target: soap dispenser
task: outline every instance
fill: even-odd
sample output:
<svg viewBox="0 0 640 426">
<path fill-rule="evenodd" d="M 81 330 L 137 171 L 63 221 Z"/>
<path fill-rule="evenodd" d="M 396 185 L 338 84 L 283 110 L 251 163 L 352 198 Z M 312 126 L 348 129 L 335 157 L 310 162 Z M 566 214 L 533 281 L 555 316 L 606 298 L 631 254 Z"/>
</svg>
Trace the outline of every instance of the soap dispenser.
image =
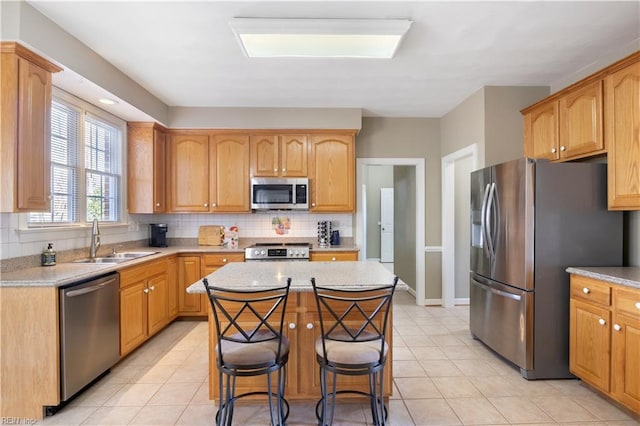
<svg viewBox="0 0 640 426">
<path fill-rule="evenodd" d="M 42 256 L 42 266 L 52 266 L 56 265 L 56 253 L 54 249 L 53 248 L 53 243 L 48 243 L 48 247 L 43 251 Z"/>
</svg>

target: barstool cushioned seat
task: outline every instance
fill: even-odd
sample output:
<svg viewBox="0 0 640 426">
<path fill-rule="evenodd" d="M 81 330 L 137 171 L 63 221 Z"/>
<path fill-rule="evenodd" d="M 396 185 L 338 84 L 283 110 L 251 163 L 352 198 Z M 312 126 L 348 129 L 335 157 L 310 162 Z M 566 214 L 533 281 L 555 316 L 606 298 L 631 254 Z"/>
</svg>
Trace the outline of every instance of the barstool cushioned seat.
<svg viewBox="0 0 640 426">
<path fill-rule="evenodd" d="M 222 347 L 220 352 L 223 354 L 224 362 L 227 364 L 239 366 L 249 366 L 266 363 L 276 363 L 280 362 L 288 356 L 290 347 L 289 339 L 285 336 L 282 336 L 282 341 L 280 349 L 280 359 L 276 360 L 279 348 L 279 344 L 278 340 L 270 340 L 254 343 L 244 343 L 227 340 L 221 342 Z M 217 345 L 215 353 L 219 353 Z M 239 340 L 242 336 L 237 334 Z M 258 333 L 264 333 L 264 330 Z"/>
</svg>

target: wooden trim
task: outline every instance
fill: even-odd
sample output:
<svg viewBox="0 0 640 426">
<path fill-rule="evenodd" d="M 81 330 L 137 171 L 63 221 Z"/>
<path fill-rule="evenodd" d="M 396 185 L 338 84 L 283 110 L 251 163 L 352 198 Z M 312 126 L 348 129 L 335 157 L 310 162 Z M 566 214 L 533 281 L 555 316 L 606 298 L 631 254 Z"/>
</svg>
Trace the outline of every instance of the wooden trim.
<svg viewBox="0 0 640 426">
<path fill-rule="evenodd" d="M 0 390 L 0 418 L 19 418 L 42 419 L 44 412 L 43 406 L 59 404 L 60 383 L 59 368 L 58 287 L 9 287 L 0 289 L 0 327 L 2 339 L 0 339 L 0 376 L 2 380 Z"/>
<path fill-rule="evenodd" d="M 41 56 L 33 52 L 19 43 L 12 41 L 2 41 L 0 44 L 0 53 L 13 53 L 52 73 L 56 73 L 61 71 L 64 69 L 60 67 Z"/>
<path fill-rule="evenodd" d="M 606 76 L 615 72 L 627 66 L 640 60 L 640 50 L 639 50 L 584 78 L 556 92 L 521 110 L 521 114 L 526 114 L 536 107 L 540 105 L 554 100 L 558 100 L 561 97 L 574 90 L 579 89 L 584 86 L 605 78 Z"/>
<path fill-rule="evenodd" d="M 331 129 L 188 129 L 170 128 L 165 130 L 169 134 L 199 134 L 213 136 L 227 134 L 240 134 L 252 136 L 257 135 L 278 135 L 293 134 L 297 135 L 314 134 L 336 134 L 350 136 L 355 136 L 359 130 L 355 129 L 343 129 L 339 130 Z"/>
<path fill-rule="evenodd" d="M 162 132 L 166 132 L 168 129 L 164 126 L 156 122 L 135 122 L 131 121 L 133 122 L 127 122 L 127 127 L 130 128 L 150 128 L 162 131 Z"/>
</svg>

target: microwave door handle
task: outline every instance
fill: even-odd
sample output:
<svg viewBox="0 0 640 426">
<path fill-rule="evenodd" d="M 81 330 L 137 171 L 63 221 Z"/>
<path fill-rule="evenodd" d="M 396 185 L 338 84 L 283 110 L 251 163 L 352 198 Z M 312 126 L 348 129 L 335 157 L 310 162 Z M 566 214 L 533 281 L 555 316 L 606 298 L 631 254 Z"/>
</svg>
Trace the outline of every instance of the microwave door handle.
<svg viewBox="0 0 640 426">
<path fill-rule="evenodd" d="M 492 221 L 493 197 L 495 189 L 495 183 L 491 183 L 489 186 L 489 194 L 487 200 L 486 214 L 485 221 L 486 233 L 487 239 L 486 239 L 489 252 L 490 256 L 494 258 L 495 254 L 493 240 L 493 229 L 491 219 Z"/>
<path fill-rule="evenodd" d="M 488 250 L 488 237 L 486 227 L 487 200 L 489 195 L 490 188 L 490 184 L 487 184 L 485 188 L 483 198 L 481 210 L 481 234 L 483 241 L 482 245 L 485 255 L 489 255 L 490 253 Z"/>
</svg>

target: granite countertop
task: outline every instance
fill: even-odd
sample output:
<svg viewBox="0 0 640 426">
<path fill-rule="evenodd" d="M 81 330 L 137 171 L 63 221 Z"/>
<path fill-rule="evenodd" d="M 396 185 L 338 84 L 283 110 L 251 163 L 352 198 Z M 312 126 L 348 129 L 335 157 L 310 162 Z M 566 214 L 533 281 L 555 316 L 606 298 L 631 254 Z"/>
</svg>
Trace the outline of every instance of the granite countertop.
<svg viewBox="0 0 640 426">
<path fill-rule="evenodd" d="M 10 272 L 3 272 L 0 278 L 0 287 L 22 287 L 26 286 L 51 287 L 59 287 L 80 281 L 93 278 L 152 260 L 175 254 L 188 253 L 225 253 L 232 252 L 243 253 L 244 249 L 258 242 L 286 242 L 281 239 L 257 238 L 244 238 L 239 241 L 238 247 L 232 248 L 221 246 L 177 245 L 165 248 L 151 247 L 147 246 L 127 249 L 122 251 L 144 251 L 153 252 L 155 254 L 116 264 L 88 264 L 68 262 L 59 262 L 54 266 L 40 266 L 22 269 Z M 311 242 L 313 251 L 356 251 L 360 250 L 353 244 L 353 238 L 343 238 L 343 245 L 318 248 L 315 239 L 296 239 L 296 241 Z M 107 255 L 109 251 L 99 252 L 99 257 Z"/>
<path fill-rule="evenodd" d="M 338 287 L 345 289 L 358 289 L 375 288 L 385 285 L 393 284 L 394 274 L 377 262 L 352 261 L 330 262 L 269 261 L 259 261 L 261 262 L 230 263 L 206 276 L 210 286 L 215 286 L 233 290 L 253 290 L 266 289 L 285 285 L 288 277 L 292 278 L 291 291 L 312 291 L 311 278 L 315 277 L 317 284 L 321 286 Z M 187 287 L 187 293 L 206 293 L 201 279 Z M 407 290 L 408 286 L 399 279 L 397 289 Z"/>
<path fill-rule="evenodd" d="M 565 270 L 572 274 L 579 275 L 615 284 L 623 285 L 640 289 L 640 267 L 570 267 Z"/>
</svg>

